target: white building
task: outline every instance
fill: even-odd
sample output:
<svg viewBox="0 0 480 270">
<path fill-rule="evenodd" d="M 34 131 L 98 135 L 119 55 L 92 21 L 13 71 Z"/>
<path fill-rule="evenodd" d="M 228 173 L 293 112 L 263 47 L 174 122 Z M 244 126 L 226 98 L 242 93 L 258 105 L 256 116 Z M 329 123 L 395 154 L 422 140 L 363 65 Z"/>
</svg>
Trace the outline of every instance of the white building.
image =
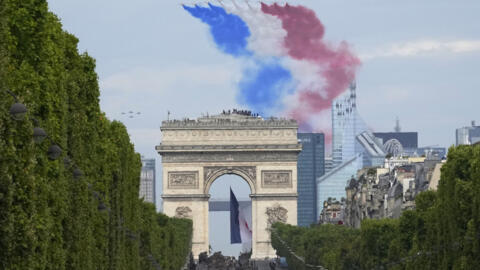
<svg viewBox="0 0 480 270">
<path fill-rule="evenodd" d="M 469 145 L 474 144 L 478 142 L 480 142 L 480 126 L 476 126 L 474 121 L 473 120 L 471 126 L 467 127 L 458 128 L 456 131 L 456 146 L 461 145 Z"/>
</svg>

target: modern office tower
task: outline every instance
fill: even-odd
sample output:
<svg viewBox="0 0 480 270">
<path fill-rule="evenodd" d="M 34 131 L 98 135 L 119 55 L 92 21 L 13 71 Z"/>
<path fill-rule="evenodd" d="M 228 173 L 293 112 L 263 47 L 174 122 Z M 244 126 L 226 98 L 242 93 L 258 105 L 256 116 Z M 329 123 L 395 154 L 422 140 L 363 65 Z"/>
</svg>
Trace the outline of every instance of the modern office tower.
<svg viewBox="0 0 480 270">
<path fill-rule="evenodd" d="M 353 83 L 346 92 L 334 100 L 332 104 L 332 169 L 323 176 L 317 179 L 317 218 L 323 207 L 323 202 L 330 197 L 339 200 L 345 196 L 345 188 L 351 177 L 356 175 L 357 171 L 365 166 L 379 166 L 383 165 L 386 154 L 380 141 L 376 139 L 369 130 L 357 111 L 356 98 L 356 85 Z"/>
<path fill-rule="evenodd" d="M 401 145 L 404 153 L 402 154 L 409 156 L 414 156 L 416 152 L 418 154 L 417 148 L 418 148 L 418 132 L 376 132 L 372 134 L 381 140 L 383 145 L 387 144 L 393 140 L 397 140 Z"/>
<path fill-rule="evenodd" d="M 476 126 L 474 121 L 472 121 L 471 126 L 467 127 L 463 127 L 456 130 L 456 146 L 461 145 L 469 145 L 474 144 L 480 142 L 480 126 Z"/>
<path fill-rule="evenodd" d="M 302 146 L 302 150 L 299 155 L 297 166 L 297 185 L 298 199 L 297 208 L 298 226 L 308 226 L 313 223 L 317 223 L 317 190 L 316 179 L 324 174 L 325 147 L 324 146 L 324 134 L 320 133 L 298 133 L 298 139 Z"/>
<path fill-rule="evenodd" d="M 385 160 L 386 153 L 383 146 L 379 140 L 373 136 L 373 134 L 367 131 L 365 131 L 356 136 L 356 141 L 362 148 L 363 152 L 358 152 L 355 154 L 361 153 L 362 155 L 363 167 L 378 167 L 383 165 Z"/>
<path fill-rule="evenodd" d="M 325 158 L 324 166 L 325 170 L 325 174 L 332 170 L 333 168 L 333 161 L 332 156 L 328 156 L 326 157 Z"/>
<path fill-rule="evenodd" d="M 340 165 L 334 168 L 323 176 L 317 179 L 317 220 L 319 216 L 320 217 L 325 201 L 328 201 L 328 198 L 334 198 L 340 201 L 342 197 L 346 197 L 346 193 L 345 189 L 349 180 L 357 175 L 357 171 L 362 168 L 362 155 L 358 154 Z"/>
<path fill-rule="evenodd" d="M 142 167 L 140 180 L 140 184 L 139 197 L 144 199 L 146 202 L 150 202 L 154 204 L 156 203 L 155 188 L 155 159 L 148 159 L 142 158 Z"/>
<path fill-rule="evenodd" d="M 369 157 L 375 158 L 385 156 L 381 143 L 374 138 L 373 134 L 369 132 L 367 126 L 359 114 L 357 109 L 356 100 L 356 85 L 352 83 L 348 90 L 332 102 L 332 150 L 333 168 L 334 168 L 360 154 L 366 153 L 362 158 L 367 161 L 366 166 L 375 166 L 384 163 L 377 164 L 377 160 L 370 160 Z"/>
</svg>

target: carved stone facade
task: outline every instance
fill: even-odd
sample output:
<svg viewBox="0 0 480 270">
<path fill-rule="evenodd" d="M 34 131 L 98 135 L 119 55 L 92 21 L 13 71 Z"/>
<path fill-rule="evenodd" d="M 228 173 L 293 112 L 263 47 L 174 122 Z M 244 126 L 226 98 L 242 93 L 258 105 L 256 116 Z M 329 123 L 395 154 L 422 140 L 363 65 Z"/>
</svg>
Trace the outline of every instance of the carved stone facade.
<svg viewBox="0 0 480 270">
<path fill-rule="evenodd" d="M 177 207 L 175 211 L 175 217 L 178 218 L 186 218 L 191 219 L 192 217 L 192 210 L 187 206 L 180 206 L 182 207 Z"/>
<path fill-rule="evenodd" d="M 268 218 L 267 221 L 268 227 L 266 228 L 270 228 L 272 224 L 277 223 L 275 222 L 287 223 L 287 217 L 288 210 L 284 208 L 279 204 L 278 203 L 271 207 L 267 207 L 266 214 Z"/>
<path fill-rule="evenodd" d="M 233 174 L 236 172 L 240 172 L 246 175 L 250 179 L 254 182 L 256 182 L 256 167 L 254 166 L 226 166 L 228 167 L 222 166 L 215 166 L 211 167 L 204 167 L 204 179 L 210 180 L 209 179 L 213 176 L 218 173 L 225 170 L 227 171 L 227 173 Z"/>
<path fill-rule="evenodd" d="M 168 175 L 168 188 L 175 189 L 194 189 L 198 188 L 199 177 L 198 176 L 198 171 L 182 171 L 178 172 L 169 172 Z"/>
<path fill-rule="evenodd" d="M 162 156 L 162 163 L 173 163 L 210 162 L 267 162 L 273 160 L 289 162 L 296 162 L 297 158 L 297 154 L 295 152 L 273 151 L 269 149 L 269 151 L 257 153 L 252 151 L 236 152 L 232 151 L 226 152 L 195 152 L 191 153 L 167 152 Z M 163 151 L 163 149 L 161 150 L 157 148 L 158 151 Z"/>
<path fill-rule="evenodd" d="M 209 214 L 208 203 L 210 186 L 219 177 L 226 174 L 234 174 L 239 176 L 250 185 L 252 204 L 252 258 L 275 257 L 275 252 L 271 246 L 270 236 L 267 230 L 272 222 L 279 221 L 295 225 L 297 214 L 297 157 L 302 148 L 297 139 L 297 126 L 295 121 L 274 119 L 265 120 L 261 118 L 247 115 L 223 114 L 217 116 L 203 117 L 196 120 L 174 121 L 163 122 L 161 129 L 163 135 L 161 144 L 155 148 L 162 157 L 163 175 L 163 208 L 166 215 L 191 218 L 193 222 L 192 252 L 197 257 L 201 252 L 209 250 Z"/>
<path fill-rule="evenodd" d="M 285 188 L 292 187 L 292 171 L 286 170 L 279 170 L 275 171 L 262 171 L 262 187 L 277 188 Z"/>
</svg>

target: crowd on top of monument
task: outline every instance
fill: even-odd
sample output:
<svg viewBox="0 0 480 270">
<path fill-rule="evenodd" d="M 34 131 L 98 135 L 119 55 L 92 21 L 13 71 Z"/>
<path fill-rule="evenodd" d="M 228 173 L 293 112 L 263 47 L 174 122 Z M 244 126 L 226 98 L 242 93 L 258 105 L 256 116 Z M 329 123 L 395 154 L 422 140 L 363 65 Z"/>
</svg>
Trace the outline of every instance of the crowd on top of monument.
<svg viewBox="0 0 480 270">
<path fill-rule="evenodd" d="M 257 117 L 260 115 L 257 113 L 251 113 L 253 112 L 249 110 L 245 110 L 234 109 L 230 110 L 223 110 L 222 113 L 224 115 L 236 114 L 241 115 Z"/>
</svg>

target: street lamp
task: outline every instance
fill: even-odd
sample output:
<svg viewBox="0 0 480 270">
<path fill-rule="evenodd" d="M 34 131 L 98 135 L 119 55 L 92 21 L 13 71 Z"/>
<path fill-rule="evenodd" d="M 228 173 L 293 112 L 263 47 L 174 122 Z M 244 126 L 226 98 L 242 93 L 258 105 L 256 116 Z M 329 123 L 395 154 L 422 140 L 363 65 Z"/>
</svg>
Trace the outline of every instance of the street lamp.
<svg viewBox="0 0 480 270">
<path fill-rule="evenodd" d="M 10 109 L 10 113 L 14 119 L 19 121 L 24 119 L 27 112 L 27 109 L 24 104 L 20 103 L 17 102 L 12 105 Z"/>
<path fill-rule="evenodd" d="M 50 160 L 54 160 L 58 159 L 58 158 L 61 154 L 62 153 L 62 149 L 56 144 L 52 142 L 51 146 L 49 147 L 47 151 L 47 155 Z"/>
<path fill-rule="evenodd" d="M 68 168 L 69 167 L 72 165 L 72 161 L 69 156 L 65 156 L 63 160 L 64 162 L 64 166 Z"/>
<path fill-rule="evenodd" d="M 73 171 L 73 175 L 74 179 L 78 180 L 79 179 L 83 176 L 83 172 L 80 169 L 76 168 Z"/>
<path fill-rule="evenodd" d="M 47 134 L 43 128 L 39 127 L 39 122 L 37 119 L 33 118 L 30 118 L 33 120 L 34 124 L 33 134 L 34 142 L 38 144 L 42 142 L 48 135 Z"/>
<path fill-rule="evenodd" d="M 35 143 L 41 143 L 47 136 L 47 135 L 44 129 L 39 127 L 34 127 L 33 131 L 33 135 Z"/>
<path fill-rule="evenodd" d="M 14 93 L 9 90 L 5 89 L 4 91 L 10 95 L 14 98 L 15 102 L 10 108 L 10 113 L 13 119 L 14 118 L 16 120 L 22 120 L 24 119 L 27 112 L 27 109 L 25 105 L 19 102 L 18 103 L 18 99 Z"/>
</svg>

